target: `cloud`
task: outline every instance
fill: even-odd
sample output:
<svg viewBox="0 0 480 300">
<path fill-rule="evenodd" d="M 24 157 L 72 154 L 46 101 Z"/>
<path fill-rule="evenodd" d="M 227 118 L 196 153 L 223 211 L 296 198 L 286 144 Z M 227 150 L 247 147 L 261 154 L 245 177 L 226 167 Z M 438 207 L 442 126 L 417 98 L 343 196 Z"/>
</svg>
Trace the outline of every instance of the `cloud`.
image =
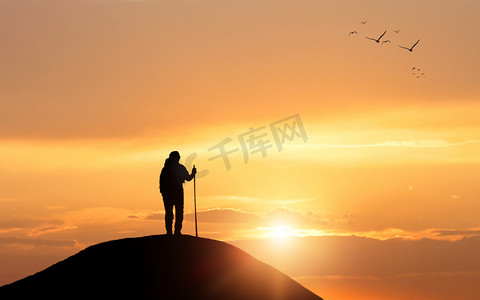
<svg viewBox="0 0 480 300">
<path fill-rule="evenodd" d="M 431 272 L 427 273 L 405 274 L 394 276 L 305 276 L 293 277 L 295 280 L 315 293 L 329 299 L 387 299 L 392 300 L 415 299 L 432 299 L 439 300 L 462 299 L 480 299 L 480 291 L 478 288 L 478 283 L 480 279 L 480 272 Z"/>
<path fill-rule="evenodd" d="M 314 235 L 318 235 L 319 230 L 314 229 L 320 226 L 332 226 L 340 223 L 349 222 L 352 218 L 351 216 L 338 218 L 323 218 L 322 216 L 311 211 L 303 212 L 293 210 L 283 207 L 279 207 L 262 215 L 259 213 L 246 212 L 239 209 L 227 208 L 214 208 L 197 212 L 197 216 L 198 222 L 214 224 L 230 224 L 236 226 L 236 230 L 241 230 L 247 236 L 256 236 L 255 232 L 242 230 L 247 224 L 249 228 L 266 228 L 269 226 L 289 226 L 297 229 L 304 235 L 308 235 L 308 232 L 315 232 Z M 146 220 L 163 221 L 165 215 L 163 211 L 157 211 L 145 214 L 137 214 L 129 216 L 128 218 L 138 218 Z M 194 213 L 185 213 L 184 220 L 190 222 L 194 222 Z M 233 230 L 231 227 L 229 230 Z"/>
<path fill-rule="evenodd" d="M 64 222 L 59 218 L 50 217 L 46 218 L 42 218 L 26 216 L 21 216 L 17 217 L 13 217 L 4 219 L 0 222 L 0 230 L 6 231 L 10 230 L 29 229 L 40 227 L 55 226 L 51 224 L 61 224 Z"/>
<path fill-rule="evenodd" d="M 144 217 L 145 220 L 164 220 L 165 216 L 165 214 L 160 212 L 154 212 L 146 215 Z M 129 216 L 129 218 L 134 217 L 142 217 L 137 215 L 138 216 Z"/>
<path fill-rule="evenodd" d="M 197 217 L 199 221 L 206 223 L 232 223 L 236 224 L 247 223 L 259 223 L 262 219 L 259 215 L 252 213 L 243 212 L 239 210 L 226 208 L 226 209 L 216 208 L 197 212 Z M 142 217 L 146 220 L 158 220 L 163 221 L 165 216 L 164 212 L 151 212 L 153 213 L 129 216 L 129 218 L 142 218 Z M 185 213 L 184 216 L 184 220 L 194 222 L 194 213 Z"/>
<path fill-rule="evenodd" d="M 197 218 L 203 222 L 214 223 L 252 223 L 256 224 L 261 221 L 261 217 L 259 215 L 252 213 L 248 213 L 233 209 L 211 209 L 209 210 L 197 212 Z M 185 215 L 185 219 L 189 221 L 194 221 L 194 214 L 190 213 Z"/>
<path fill-rule="evenodd" d="M 254 202 L 263 200 L 263 199 L 252 197 L 245 196 L 229 195 L 212 195 L 210 196 L 205 196 L 204 198 L 207 200 L 211 200 L 230 201 L 249 202 Z"/>
<path fill-rule="evenodd" d="M 316 150 L 322 148 L 365 148 L 388 147 L 395 147 L 418 148 L 441 148 L 446 147 L 459 146 L 471 144 L 479 144 L 480 140 L 476 139 L 467 140 L 459 142 L 450 142 L 446 140 L 438 139 L 429 139 L 425 140 L 393 140 L 380 142 L 376 143 L 356 144 L 315 144 L 301 145 L 296 147 L 311 148 Z"/>
<path fill-rule="evenodd" d="M 45 215 L 40 218 L 27 215 L 4 219 L 0 219 L 0 234 L 4 237 L 11 233 L 19 237 L 38 237 L 48 235 L 48 238 L 55 239 L 71 238 L 76 239 L 80 238 L 81 242 L 92 242 L 91 238 L 86 238 L 89 236 L 98 236 L 92 241 L 98 241 L 99 237 L 106 238 L 111 238 L 112 233 L 121 232 L 134 229 L 138 229 L 145 224 L 141 224 L 141 213 L 130 210 L 110 207 L 93 207 L 84 209 L 65 211 L 59 212 L 55 210 L 46 210 L 49 215 Z M 137 218 L 132 218 L 132 216 L 137 216 Z"/>
<path fill-rule="evenodd" d="M 79 227 L 77 226 L 51 226 L 47 227 L 44 227 L 32 230 L 29 235 L 32 236 L 37 236 L 48 233 L 52 233 L 66 230 L 75 229 Z"/>
<path fill-rule="evenodd" d="M 289 224 L 294 225 L 307 224 L 311 223 L 311 218 L 307 217 L 304 215 L 298 212 L 282 207 L 266 213 L 265 218 L 267 223 L 280 224 Z"/>
<path fill-rule="evenodd" d="M 456 272 L 476 272 L 480 270 L 480 237 L 472 237 L 454 241 L 425 239 L 417 240 L 396 239 L 380 240 L 352 236 L 340 237 L 336 236 L 324 237 L 314 237 L 292 238 L 289 242 L 289 248 L 281 249 L 269 240 L 235 241 L 233 244 L 248 252 L 257 258 L 276 267 L 292 276 L 373 276 L 377 277 L 396 276 L 402 276 L 406 274 L 432 274 Z"/>
<path fill-rule="evenodd" d="M 331 225 L 348 222 L 354 217 L 352 216 L 343 216 L 339 218 L 327 218 L 319 214 L 312 211 L 302 212 L 289 209 L 284 207 L 280 207 L 266 213 L 265 216 L 265 222 L 269 225 L 285 225 L 305 227 L 311 226 L 315 227 L 318 226 L 322 226 Z"/>
<path fill-rule="evenodd" d="M 480 229 L 466 230 L 461 230 L 448 229 L 444 230 L 436 230 L 432 231 L 432 234 L 443 237 L 459 236 L 466 237 L 476 236 L 480 236 Z"/>
<path fill-rule="evenodd" d="M 386 229 L 367 231 L 349 232 L 334 230 L 328 235 L 335 236 L 355 236 L 375 239 L 380 240 L 400 239 L 411 240 L 431 239 L 432 240 L 457 241 L 464 238 L 480 236 L 480 229 L 466 229 L 462 230 L 454 229 L 427 229 L 419 231 L 410 231 L 399 228 L 384 228 Z M 326 230 L 324 231 L 328 233 L 330 231 Z"/>
<path fill-rule="evenodd" d="M 108 224 L 113 224 L 125 221 L 129 219 L 128 216 L 134 215 L 131 210 L 109 207 L 94 207 L 77 210 L 66 211 L 59 213 L 54 211 L 51 215 L 40 217 L 35 217 L 27 215 L 22 216 L 18 216 L 0 220 L 0 231 L 25 230 L 29 230 L 30 234 L 28 235 L 36 236 L 41 234 L 73 229 L 83 225 Z"/>
<path fill-rule="evenodd" d="M 0 237 L 0 244 L 7 245 L 18 245 L 39 246 L 62 247 L 73 247 L 79 244 L 74 240 L 59 240 L 37 239 L 19 238 L 15 237 Z"/>
<path fill-rule="evenodd" d="M 65 225 L 76 226 L 82 225 L 103 224 L 111 224 L 121 222 L 129 219 L 129 216 L 134 215 L 131 210 L 124 209 L 112 207 L 92 207 L 79 210 L 70 211 L 59 214 L 55 214 L 55 217 L 62 220 Z"/>
</svg>

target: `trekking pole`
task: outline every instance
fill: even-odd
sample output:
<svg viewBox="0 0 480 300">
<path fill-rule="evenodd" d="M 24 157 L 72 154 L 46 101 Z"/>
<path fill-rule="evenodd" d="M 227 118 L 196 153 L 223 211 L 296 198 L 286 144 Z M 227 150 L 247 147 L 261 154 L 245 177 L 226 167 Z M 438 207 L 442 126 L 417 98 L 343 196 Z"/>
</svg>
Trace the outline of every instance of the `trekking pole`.
<svg viewBox="0 0 480 300">
<path fill-rule="evenodd" d="M 197 238 L 198 236 L 197 219 L 197 215 L 196 202 L 196 173 L 194 176 L 194 203 L 195 219 L 195 232 Z M 193 168 L 196 169 L 194 164 Z"/>
</svg>

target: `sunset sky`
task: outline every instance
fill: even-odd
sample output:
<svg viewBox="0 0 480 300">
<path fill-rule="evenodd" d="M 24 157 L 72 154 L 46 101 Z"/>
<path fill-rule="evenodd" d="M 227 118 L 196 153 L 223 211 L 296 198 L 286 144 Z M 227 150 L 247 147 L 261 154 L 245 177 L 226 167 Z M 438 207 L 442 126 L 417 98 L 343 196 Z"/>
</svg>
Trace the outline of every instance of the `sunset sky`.
<svg viewBox="0 0 480 300">
<path fill-rule="evenodd" d="M 432 299 L 431 291 L 441 291 L 434 299 L 453 299 L 459 292 L 453 283 L 462 282 L 463 299 L 478 299 L 480 227 L 480 73 L 479 2 L 470 0 L 301 1 L 159 0 L 0 0 L 0 285 L 23 278 L 96 243 L 114 239 L 165 233 L 163 204 L 158 189 L 158 177 L 166 156 L 177 149 L 189 171 L 195 163 L 198 170 L 196 184 L 200 236 L 228 241 L 287 273 L 325 299 Z M 193 211 L 193 182 L 187 182 L 185 186 L 185 234 L 194 234 Z M 302 253 L 306 247 L 317 260 L 314 271 L 307 261 L 294 268 L 285 264 L 289 253 Z M 403 265 L 373 263 L 377 257 L 384 262 L 405 254 L 397 249 L 408 250 L 415 259 Z M 367 265 L 352 264 L 372 251 L 380 253 Z M 222 141 L 228 154 L 229 166 L 218 155 Z M 386 29 L 385 43 L 376 43 L 364 37 L 379 37 Z M 289 133 L 280 145 L 275 139 L 275 134 Z M 420 38 L 412 53 L 397 46 L 411 47 Z M 432 261 L 431 253 L 447 253 Z M 255 143 L 245 142 L 252 133 Z M 258 148 L 263 141 L 268 148 Z"/>
</svg>

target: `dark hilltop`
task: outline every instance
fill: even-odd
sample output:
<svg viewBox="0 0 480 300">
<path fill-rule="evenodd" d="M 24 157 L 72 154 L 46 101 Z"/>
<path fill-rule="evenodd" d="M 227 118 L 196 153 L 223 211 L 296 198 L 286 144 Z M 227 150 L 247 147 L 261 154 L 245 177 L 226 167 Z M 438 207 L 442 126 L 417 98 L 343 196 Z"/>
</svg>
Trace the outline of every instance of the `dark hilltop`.
<svg viewBox="0 0 480 300">
<path fill-rule="evenodd" d="M 226 243 L 209 239 L 197 238 L 186 235 L 177 237 L 159 235 L 137 238 L 129 238 L 101 243 L 90 247 L 38 273 L 0 288 L 0 299 L 163 299 L 174 300 L 178 299 L 241 300 L 320 300 L 322 299 L 276 269 L 255 259 L 251 256 L 235 247 Z"/>
</svg>

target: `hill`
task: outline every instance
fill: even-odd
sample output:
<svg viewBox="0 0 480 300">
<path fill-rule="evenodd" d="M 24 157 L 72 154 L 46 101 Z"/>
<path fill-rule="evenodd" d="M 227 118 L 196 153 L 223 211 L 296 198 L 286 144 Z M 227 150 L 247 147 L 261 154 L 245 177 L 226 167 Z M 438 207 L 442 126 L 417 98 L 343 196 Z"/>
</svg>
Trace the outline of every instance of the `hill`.
<svg viewBox="0 0 480 300">
<path fill-rule="evenodd" d="M 101 243 L 90 247 L 38 273 L 0 288 L 0 299 L 24 299 L 41 297 L 47 299 L 163 299 L 174 300 L 178 299 L 241 300 L 288 300 L 322 300 L 320 298 L 281 272 L 255 259 L 246 253 L 233 246 L 223 242 L 190 236 L 170 237 L 162 235 L 137 238 L 129 238 Z"/>
</svg>

